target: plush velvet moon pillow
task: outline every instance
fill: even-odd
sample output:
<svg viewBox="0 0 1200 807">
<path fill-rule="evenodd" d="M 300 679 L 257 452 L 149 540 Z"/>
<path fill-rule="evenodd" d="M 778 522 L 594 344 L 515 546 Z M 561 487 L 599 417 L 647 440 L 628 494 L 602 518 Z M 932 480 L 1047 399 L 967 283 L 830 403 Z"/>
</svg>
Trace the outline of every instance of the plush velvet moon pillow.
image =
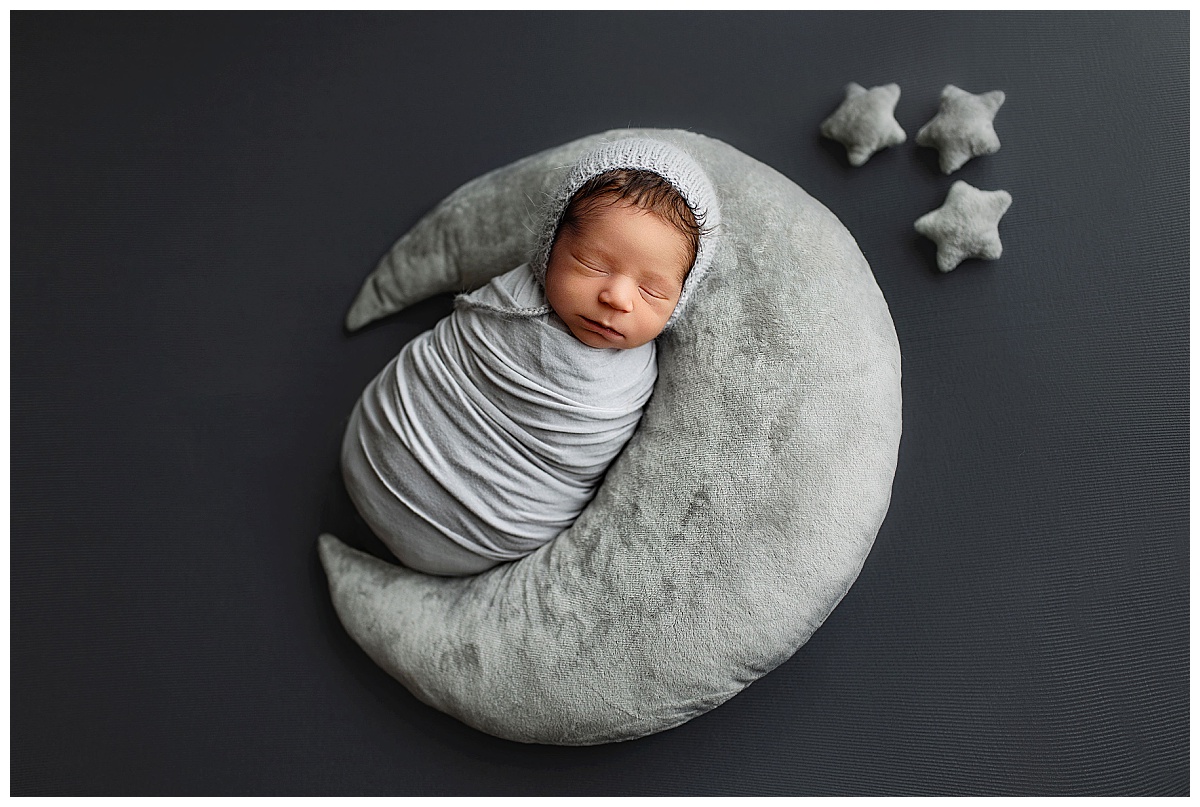
<svg viewBox="0 0 1200 807">
<path fill-rule="evenodd" d="M 596 496 L 569 530 L 531 555 L 474 577 L 444 578 L 421 574 L 351 549 L 328 533 L 318 546 L 337 613 L 348 632 L 374 660 L 422 700 L 487 733 L 524 742 L 579 745 L 631 739 L 673 727 L 717 706 L 790 657 L 826 619 L 860 571 L 888 507 L 901 429 L 900 352 L 886 303 L 855 241 L 832 213 L 780 173 L 717 140 L 677 130 L 620 130 L 583 138 L 493 171 L 460 187 L 402 237 L 366 280 L 346 319 L 351 330 L 436 293 L 474 287 L 530 258 L 540 198 L 551 192 L 577 157 L 603 139 L 647 135 L 676 143 L 705 167 L 720 197 L 724 230 L 711 268 L 679 325 L 659 340 L 659 380 L 638 430 L 610 469 Z"/>
</svg>

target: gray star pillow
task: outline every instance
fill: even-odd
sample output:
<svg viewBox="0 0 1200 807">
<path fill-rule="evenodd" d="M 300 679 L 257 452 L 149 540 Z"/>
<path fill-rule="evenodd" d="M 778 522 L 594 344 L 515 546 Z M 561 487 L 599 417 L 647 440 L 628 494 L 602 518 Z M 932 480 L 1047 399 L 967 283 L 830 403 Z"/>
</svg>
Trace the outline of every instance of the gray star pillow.
<svg viewBox="0 0 1200 807">
<path fill-rule="evenodd" d="M 918 145 L 938 148 L 940 168 L 944 174 L 950 174 L 974 157 L 995 153 L 1000 149 L 1000 141 L 993 127 L 993 121 L 998 110 L 1005 100 L 1005 93 L 998 90 L 976 95 L 967 92 L 953 85 L 946 85 L 942 92 L 939 112 L 917 132 L 916 141 Z"/>
<path fill-rule="evenodd" d="M 601 487 L 574 525 L 530 555 L 466 579 L 429 576 L 360 552 L 325 533 L 318 542 L 334 607 L 347 631 L 375 661 L 423 701 L 487 733 L 523 742 L 579 745 L 631 739 L 680 725 L 724 702 L 790 657 L 824 621 L 858 576 L 888 507 L 901 429 L 900 352 L 887 304 L 852 236 L 833 214 L 783 175 L 720 141 L 679 130 L 621 130 L 586 137 L 489 172 L 455 191 L 398 241 L 364 283 L 347 320 L 352 329 L 437 293 L 474 287 L 528 259 L 536 245 L 537 201 L 553 191 L 575 160 L 602 140 L 636 136 L 661 138 L 688 152 L 707 171 L 725 213 L 711 267 L 688 305 L 687 314 L 658 344 L 659 378 L 638 430 L 608 471 Z"/>
<path fill-rule="evenodd" d="M 845 88 L 845 98 L 834 113 L 822 122 L 820 129 L 822 136 L 839 141 L 846 147 L 848 159 L 852 166 L 861 166 L 878 150 L 905 142 L 907 135 L 892 115 L 900 96 L 900 87 L 894 83 L 874 87 L 869 90 L 852 81 Z"/>
<path fill-rule="evenodd" d="M 1002 247 L 998 231 L 998 223 L 1011 204 L 1013 197 L 1005 190 L 983 191 L 959 180 L 952 185 L 942 206 L 918 219 L 914 225 L 917 232 L 935 241 L 938 245 L 937 264 L 940 271 L 949 272 L 967 257 L 994 259 L 1001 257 Z"/>
</svg>

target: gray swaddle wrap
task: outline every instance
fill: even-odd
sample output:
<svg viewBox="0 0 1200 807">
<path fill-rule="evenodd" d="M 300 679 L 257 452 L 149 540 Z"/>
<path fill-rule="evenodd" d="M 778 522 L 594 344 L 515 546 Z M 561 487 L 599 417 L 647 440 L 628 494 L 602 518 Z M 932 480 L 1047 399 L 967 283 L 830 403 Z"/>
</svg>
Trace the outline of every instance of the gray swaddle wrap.
<svg viewBox="0 0 1200 807">
<path fill-rule="evenodd" d="M 569 527 L 593 495 L 608 466 L 635 431 L 657 376 L 655 342 L 630 350 L 590 348 L 576 338 L 546 304 L 544 289 L 525 263 L 470 294 L 458 296 L 454 312 L 408 344 L 367 387 L 362 396 L 358 438 L 379 483 L 363 488 L 386 489 L 440 532 L 468 550 L 496 560 L 512 560 L 528 554 Z"/>
<path fill-rule="evenodd" d="M 544 201 L 538 239 L 529 261 L 470 294 L 458 296 L 454 313 L 408 345 L 365 389 L 346 440 L 357 440 L 363 451 L 343 467 L 356 504 L 383 540 L 410 546 L 432 530 L 480 557 L 501 561 L 515 560 L 535 550 L 569 527 L 592 498 L 606 470 L 635 431 L 657 377 L 655 342 L 630 350 L 592 348 L 575 337 L 547 303 L 544 286 L 548 260 L 559 221 L 570 198 L 589 178 L 620 168 L 651 171 L 668 180 L 704 225 L 694 260 L 666 329 L 676 323 L 712 261 L 721 214 L 716 194 L 704 170 L 684 150 L 658 139 L 637 137 L 604 142 L 580 157 Z"/>
</svg>

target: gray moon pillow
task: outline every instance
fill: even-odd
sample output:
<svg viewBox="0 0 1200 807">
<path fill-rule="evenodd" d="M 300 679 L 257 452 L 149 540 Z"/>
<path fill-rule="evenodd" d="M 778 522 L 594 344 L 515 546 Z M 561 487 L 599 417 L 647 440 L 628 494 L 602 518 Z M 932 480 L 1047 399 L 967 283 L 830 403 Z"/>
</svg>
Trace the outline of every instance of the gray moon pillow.
<svg viewBox="0 0 1200 807">
<path fill-rule="evenodd" d="M 346 319 L 351 331 L 434 294 L 472 288 L 530 258 L 540 203 L 579 156 L 602 140 L 642 135 L 666 140 L 689 152 L 707 171 L 718 193 L 724 220 L 715 258 L 684 319 L 659 340 L 659 377 L 642 422 L 573 526 L 530 555 L 470 578 L 425 575 L 352 549 L 328 533 L 317 541 L 335 609 L 344 627 L 370 657 L 423 701 L 488 734 L 523 742 L 579 746 L 631 739 L 672 728 L 714 708 L 792 656 L 819 627 L 856 579 L 888 508 L 901 431 L 900 351 L 888 307 L 856 242 L 833 214 L 783 175 L 718 140 L 684 130 L 616 130 L 582 138 L 487 173 L 456 190 L 398 241 L 366 280 Z"/>
</svg>

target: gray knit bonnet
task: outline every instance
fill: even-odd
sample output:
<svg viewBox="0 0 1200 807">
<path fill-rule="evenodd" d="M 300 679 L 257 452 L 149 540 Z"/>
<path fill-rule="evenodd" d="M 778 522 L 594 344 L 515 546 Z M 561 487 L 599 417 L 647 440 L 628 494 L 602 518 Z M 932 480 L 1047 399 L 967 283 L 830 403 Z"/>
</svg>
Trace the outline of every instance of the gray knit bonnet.
<svg viewBox="0 0 1200 807">
<path fill-rule="evenodd" d="M 720 218 L 720 210 L 716 193 L 706 173 L 691 156 L 669 143 L 647 138 L 631 138 L 604 143 L 582 156 L 568 174 L 565 180 L 547 201 L 537 246 L 529 265 L 536 279 L 544 286 L 547 265 L 558 225 L 572 196 L 591 178 L 612 170 L 629 169 L 653 172 L 667 180 L 682 196 L 703 228 L 700 236 L 695 260 L 687 276 L 679 299 L 663 330 L 670 329 L 681 315 L 686 303 L 708 270 L 715 250 Z"/>
</svg>

